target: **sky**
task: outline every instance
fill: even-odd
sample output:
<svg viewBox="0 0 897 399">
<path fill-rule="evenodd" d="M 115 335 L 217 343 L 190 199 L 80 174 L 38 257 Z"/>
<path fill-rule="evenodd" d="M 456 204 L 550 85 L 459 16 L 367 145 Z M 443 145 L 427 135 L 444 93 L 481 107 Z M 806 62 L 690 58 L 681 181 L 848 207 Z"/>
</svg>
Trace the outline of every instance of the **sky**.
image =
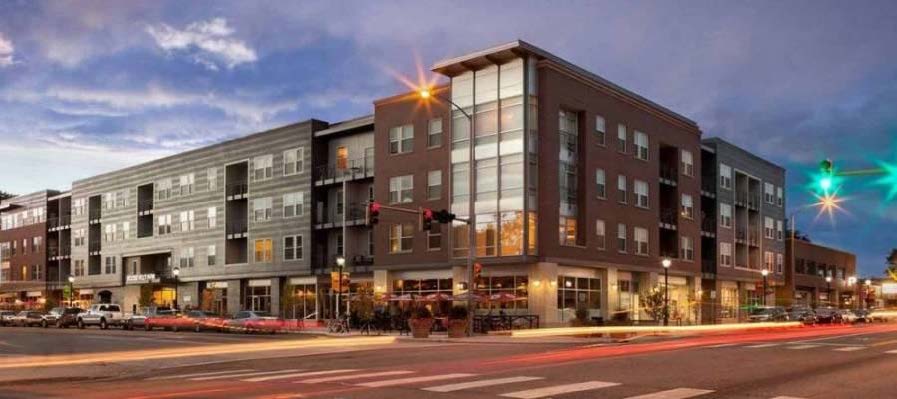
<svg viewBox="0 0 897 399">
<path fill-rule="evenodd" d="M 877 162 L 897 162 L 897 1 L 704 1 L 670 2 L 648 1 L 317 1 L 283 2 L 257 1 L 149 2 L 4 0 L 0 8 L 0 190 L 23 194 L 47 188 L 66 189 L 74 180 L 231 138 L 313 117 L 333 122 L 372 113 L 372 100 L 406 90 L 396 76 L 415 76 L 438 60 L 521 38 L 697 121 L 706 137 L 718 136 L 787 168 L 789 212 L 817 201 L 806 189 L 809 174 L 828 156 L 842 169 L 875 167 Z M 796 226 L 814 241 L 856 252 L 862 274 L 881 273 L 887 252 L 897 245 L 897 198 L 887 199 L 890 188 L 871 177 L 845 179 L 840 189 L 843 209 L 830 218 L 811 209 L 798 214 Z"/>
</svg>

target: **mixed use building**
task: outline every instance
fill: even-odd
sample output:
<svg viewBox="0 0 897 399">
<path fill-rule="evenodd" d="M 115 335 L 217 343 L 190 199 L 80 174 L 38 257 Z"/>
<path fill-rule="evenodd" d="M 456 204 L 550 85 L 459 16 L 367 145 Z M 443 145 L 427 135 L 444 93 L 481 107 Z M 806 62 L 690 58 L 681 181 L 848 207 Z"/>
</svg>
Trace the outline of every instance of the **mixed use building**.
<svg viewBox="0 0 897 399">
<path fill-rule="evenodd" d="M 517 41 L 436 63 L 432 70 L 449 81 L 424 98 L 414 91 L 374 101 L 373 114 L 337 123 L 309 120 L 73 182 L 70 192 L 45 191 L 13 198 L 0 203 L 0 299 L 6 304 L 34 304 L 47 301 L 116 302 L 131 310 L 149 303 L 232 313 L 245 309 L 309 319 L 333 317 L 335 306 L 334 270 L 349 273 L 343 300 L 365 293 L 460 295 L 471 289 L 485 296 L 506 293 L 513 300 L 478 305 L 538 316 L 543 326 L 565 323 L 581 308 L 595 319 L 645 321 L 651 318 L 642 305 L 646 297 L 668 287 L 672 319 L 681 324 L 738 320 L 744 307 L 807 296 L 823 300 L 816 283 L 805 281 L 810 269 L 791 266 L 785 238 L 784 169 L 720 139 L 706 139 L 694 121 L 528 43 Z M 418 209 L 448 210 L 460 220 L 421 230 Z M 472 245 L 478 267 L 475 282 L 467 281 L 467 260 Z M 385 206 L 376 223 L 368 223 L 365 210 L 374 202 Z M 832 262 L 836 279 L 855 273 L 848 262 Z"/>
</svg>

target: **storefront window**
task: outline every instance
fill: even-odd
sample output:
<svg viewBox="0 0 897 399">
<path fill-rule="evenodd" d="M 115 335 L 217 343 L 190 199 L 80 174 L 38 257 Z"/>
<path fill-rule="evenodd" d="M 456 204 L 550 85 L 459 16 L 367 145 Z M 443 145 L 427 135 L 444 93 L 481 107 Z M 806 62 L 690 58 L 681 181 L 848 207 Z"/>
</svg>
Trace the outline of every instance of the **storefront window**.
<svg viewBox="0 0 897 399">
<path fill-rule="evenodd" d="M 271 291 L 270 286 L 250 286 L 246 288 L 245 309 L 254 311 L 269 312 L 271 311 Z"/>
<path fill-rule="evenodd" d="M 558 309 L 564 311 L 575 311 L 576 309 L 583 308 L 589 310 L 590 314 L 596 314 L 600 313 L 601 307 L 601 280 L 597 278 L 588 278 L 565 276 L 558 276 Z"/>
<path fill-rule="evenodd" d="M 478 308 L 511 309 L 524 310 L 528 309 L 528 276 L 519 275 L 517 276 L 495 276 L 491 277 L 485 276 L 478 281 L 476 292 L 482 295 L 490 296 L 502 293 L 513 294 L 517 300 L 510 300 L 503 302 L 492 301 L 492 302 L 478 304 Z"/>
<path fill-rule="evenodd" d="M 737 317 L 737 310 L 738 302 L 737 304 L 738 290 L 735 288 L 723 288 L 720 292 L 720 318 L 733 318 Z"/>
<path fill-rule="evenodd" d="M 298 284 L 292 286 L 292 301 L 284 313 L 284 317 L 299 319 L 313 319 L 316 315 L 317 297 L 315 284 Z"/>
</svg>

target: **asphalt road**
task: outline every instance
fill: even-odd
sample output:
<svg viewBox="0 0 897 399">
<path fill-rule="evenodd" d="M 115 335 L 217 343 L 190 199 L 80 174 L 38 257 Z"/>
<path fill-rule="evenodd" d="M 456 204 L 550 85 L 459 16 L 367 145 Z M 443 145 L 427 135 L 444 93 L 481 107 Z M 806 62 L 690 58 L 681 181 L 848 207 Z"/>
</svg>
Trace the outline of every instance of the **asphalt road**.
<svg viewBox="0 0 897 399">
<path fill-rule="evenodd" d="M 156 367 L 98 379 L 3 384 L 0 389 L 1 398 L 62 397 L 118 398 L 422 398 L 630 398 L 653 399 L 718 398 L 896 398 L 897 390 L 891 377 L 897 374 L 897 325 L 889 325 L 803 328 L 785 331 L 706 335 L 603 345 L 526 343 L 488 344 L 422 344 L 404 341 L 338 353 L 327 352 L 280 357 L 247 358 L 171 367 Z M 271 342 L 289 339 L 281 337 L 222 337 L 215 338 Z M 346 348 L 354 346 L 353 339 L 344 339 L 338 344 Z M 334 339 L 307 339 L 303 342 L 330 342 Z M 166 338 L 173 333 L 156 332 L 152 335 Z M 0 340 L 11 341 L 3 330 Z"/>
</svg>

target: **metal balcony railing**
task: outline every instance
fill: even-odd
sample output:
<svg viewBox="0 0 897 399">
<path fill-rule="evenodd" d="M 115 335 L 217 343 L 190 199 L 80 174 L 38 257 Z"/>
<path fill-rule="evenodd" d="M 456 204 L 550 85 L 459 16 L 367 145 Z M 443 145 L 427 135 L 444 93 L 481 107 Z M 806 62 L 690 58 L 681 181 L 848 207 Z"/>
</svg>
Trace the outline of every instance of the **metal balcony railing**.
<svg viewBox="0 0 897 399">
<path fill-rule="evenodd" d="M 702 231 L 709 232 L 716 232 L 716 230 L 717 222 L 715 218 L 711 217 L 703 217 L 701 221 L 701 227 Z"/>
<path fill-rule="evenodd" d="M 89 242 L 88 247 L 90 252 L 96 252 L 100 251 L 101 247 L 101 243 L 98 241 L 93 241 Z"/>
<path fill-rule="evenodd" d="M 334 208 L 327 209 L 319 215 L 318 224 L 329 223 L 342 223 L 343 219 L 343 214 L 334 207 Z M 352 203 L 343 210 L 346 212 L 345 219 L 349 221 L 364 219 L 365 213 L 365 206 L 361 204 Z"/>
<path fill-rule="evenodd" d="M 231 183 L 233 184 L 228 184 L 226 190 L 227 196 L 238 196 L 247 194 L 248 190 L 248 183 Z"/>
<path fill-rule="evenodd" d="M 323 180 L 343 178 L 361 178 L 373 175 L 374 171 L 374 157 L 363 157 L 365 158 L 350 159 L 343 163 L 339 163 L 317 166 L 314 171 L 314 176 L 315 180 Z"/>
<path fill-rule="evenodd" d="M 50 229 L 56 228 L 60 226 L 60 219 L 55 216 L 51 216 L 53 217 L 48 217 L 47 222 L 47 227 Z"/>
<path fill-rule="evenodd" d="M 100 219 L 102 214 L 100 209 L 90 209 L 89 212 L 89 219 L 92 220 L 98 220 Z"/>
<path fill-rule="evenodd" d="M 660 178 L 666 180 L 677 182 L 678 180 L 678 170 L 676 167 L 667 165 L 660 165 Z"/>
<path fill-rule="evenodd" d="M 236 222 L 231 222 L 227 224 L 226 229 L 226 234 L 243 234 L 247 233 L 248 229 L 247 223 L 244 221 L 240 221 Z"/>
<path fill-rule="evenodd" d="M 664 224 L 677 225 L 678 219 L 678 213 L 674 210 L 667 209 L 665 210 L 661 210 L 660 215 L 660 222 Z"/>
<path fill-rule="evenodd" d="M 152 211 L 154 208 L 154 201 L 152 200 L 144 200 L 138 202 L 138 212 L 145 212 Z"/>
<path fill-rule="evenodd" d="M 702 269 L 702 273 L 716 273 L 716 265 L 715 260 L 711 259 L 702 259 L 701 261 Z"/>
</svg>

